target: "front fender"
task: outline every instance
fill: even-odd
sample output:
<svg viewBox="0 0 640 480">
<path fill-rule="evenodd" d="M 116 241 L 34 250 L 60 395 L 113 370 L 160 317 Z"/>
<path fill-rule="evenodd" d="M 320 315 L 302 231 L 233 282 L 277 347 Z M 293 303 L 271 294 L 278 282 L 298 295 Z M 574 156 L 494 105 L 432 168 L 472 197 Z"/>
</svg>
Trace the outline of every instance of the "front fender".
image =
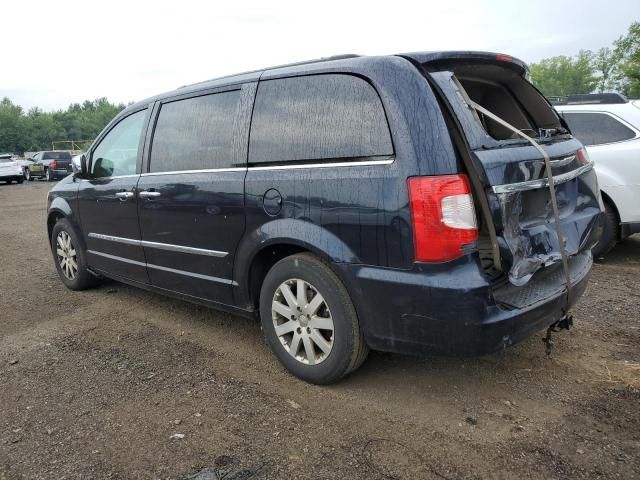
<svg viewBox="0 0 640 480">
<path fill-rule="evenodd" d="M 258 254 L 265 249 L 277 245 L 297 246 L 309 251 L 330 262 L 345 263 L 360 263 L 360 259 L 346 244 L 330 231 L 306 220 L 286 218 L 271 221 L 245 233 L 238 247 L 234 264 L 234 279 L 239 285 L 240 294 L 242 298 L 239 304 L 244 304 L 249 298 L 249 276 L 252 263 Z"/>
<path fill-rule="evenodd" d="M 47 204 L 47 225 L 49 235 L 53 226 L 52 218 L 62 216 L 68 219 L 79 233 L 81 230 L 79 217 L 77 213 L 77 184 L 74 184 L 65 178 L 49 192 Z"/>
</svg>

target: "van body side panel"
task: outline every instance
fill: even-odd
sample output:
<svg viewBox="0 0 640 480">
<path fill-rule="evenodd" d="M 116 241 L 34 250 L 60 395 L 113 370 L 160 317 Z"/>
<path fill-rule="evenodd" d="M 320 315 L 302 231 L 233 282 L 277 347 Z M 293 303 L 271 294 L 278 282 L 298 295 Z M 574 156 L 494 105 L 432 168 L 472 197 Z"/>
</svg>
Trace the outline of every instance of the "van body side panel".
<svg viewBox="0 0 640 480">
<path fill-rule="evenodd" d="M 358 75 L 374 87 L 383 105 L 393 143 L 394 155 L 390 157 L 373 157 L 365 159 L 336 158 L 325 165 L 316 160 L 269 169 L 268 165 L 249 165 L 245 182 L 247 227 L 239 248 L 234 277 L 239 283 L 237 305 L 248 305 L 248 278 L 251 262 L 257 252 L 271 244 L 296 244 L 317 252 L 331 262 L 366 264 L 405 269 L 413 265 L 413 238 L 406 183 L 407 178 L 413 176 L 457 173 L 459 167 L 440 108 L 427 82 L 408 61 L 395 57 L 380 59 L 356 59 L 359 68 L 355 68 L 352 60 L 349 67 L 308 66 L 304 69 L 314 75 L 339 72 L 345 75 Z M 281 197 L 282 207 L 275 215 L 265 210 L 265 200 L 274 190 Z M 296 66 L 283 71 L 265 72 L 261 82 L 298 74 Z M 367 165 L 368 160 L 382 164 Z"/>
</svg>

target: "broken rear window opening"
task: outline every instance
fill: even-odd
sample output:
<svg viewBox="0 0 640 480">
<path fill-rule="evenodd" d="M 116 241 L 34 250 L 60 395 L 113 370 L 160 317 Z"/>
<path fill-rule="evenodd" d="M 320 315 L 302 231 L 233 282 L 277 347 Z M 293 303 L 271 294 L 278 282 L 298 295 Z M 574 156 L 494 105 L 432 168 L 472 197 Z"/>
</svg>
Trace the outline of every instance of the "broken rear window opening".
<svg viewBox="0 0 640 480">
<path fill-rule="evenodd" d="M 464 63 L 453 66 L 448 66 L 448 70 L 452 72 L 466 94 L 471 100 L 492 112 L 529 136 L 535 138 L 545 138 L 553 135 L 567 133 L 555 111 L 550 107 L 547 101 L 525 78 L 514 71 L 499 65 Z M 486 133 L 496 140 L 522 140 L 519 136 L 482 113 L 478 113 L 477 117 Z"/>
</svg>

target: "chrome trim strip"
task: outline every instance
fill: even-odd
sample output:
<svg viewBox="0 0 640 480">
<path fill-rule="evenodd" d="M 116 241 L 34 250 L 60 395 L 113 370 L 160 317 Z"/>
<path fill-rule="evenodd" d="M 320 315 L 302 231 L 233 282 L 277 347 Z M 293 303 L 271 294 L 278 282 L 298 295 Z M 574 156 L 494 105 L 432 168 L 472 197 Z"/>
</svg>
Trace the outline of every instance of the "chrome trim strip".
<svg viewBox="0 0 640 480">
<path fill-rule="evenodd" d="M 187 276 L 210 281 L 236 286 L 238 285 L 237 282 L 227 279 L 200 274 L 171 268 L 157 265 L 153 264 L 147 264 L 147 267 L 150 268 L 176 274 Z"/>
<path fill-rule="evenodd" d="M 87 254 L 88 253 L 95 255 L 104 257 L 110 259 L 120 261 L 138 266 L 145 267 L 148 265 L 144 262 L 140 262 L 122 257 L 117 256 L 108 254 L 102 252 L 91 250 L 87 250 Z"/>
<path fill-rule="evenodd" d="M 555 167 L 559 167 L 567 165 L 573 161 L 576 157 L 576 155 L 572 155 L 567 157 L 559 159 L 554 160 L 550 160 L 550 163 Z"/>
<path fill-rule="evenodd" d="M 214 257 L 224 257 L 228 255 L 228 252 L 218 251 L 185 246 L 148 241 L 144 241 L 114 236 L 95 233 L 89 233 L 87 237 L 130 245 L 146 247 L 169 251 L 192 254 L 202 255 Z"/>
<path fill-rule="evenodd" d="M 153 176 L 173 175 L 180 174 L 189 174 L 206 173 L 229 172 L 239 172 L 246 171 L 247 167 L 235 167 L 233 168 L 204 169 L 190 170 L 167 171 L 165 172 L 150 172 L 141 174 L 142 177 Z"/>
<path fill-rule="evenodd" d="M 128 175 L 121 175 L 105 177 L 99 177 L 87 179 L 81 179 L 81 181 L 87 181 L 85 182 L 94 181 L 98 181 L 123 178 L 129 178 L 138 177 L 141 175 L 139 174 L 130 174 Z"/>
<path fill-rule="evenodd" d="M 391 159 L 368 161 L 341 162 L 327 163 L 305 164 L 296 164 L 284 165 L 268 166 L 248 167 L 248 171 L 278 170 L 301 169 L 329 168 L 334 167 L 363 166 L 386 165 L 393 163 L 395 159 Z"/>
<path fill-rule="evenodd" d="M 145 267 L 168 272 L 187 276 L 229 285 L 238 286 L 238 283 L 232 280 L 195 273 L 161 266 L 153 264 L 149 264 L 117 256 L 104 253 L 99 251 L 87 250 L 87 253 L 126 263 L 132 264 L 138 266 Z"/>
<path fill-rule="evenodd" d="M 146 241 L 141 241 L 141 245 L 144 247 L 154 248 L 162 250 L 179 252 L 184 253 L 195 254 L 216 257 L 224 257 L 228 255 L 228 252 L 219 251 L 203 249 L 199 248 L 168 244 L 156 242 Z"/>
<path fill-rule="evenodd" d="M 129 245 L 140 246 L 141 244 L 140 240 L 131 239 L 127 238 L 108 235 L 95 233 L 89 233 L 87 237 L 97 239 L 121 243 Z"/>
<path fill-rule="evenodd" d="M 497 194 L 508 193 L 535 189 L 547 187 L 549 186 L 548 178 L 545 178 L 534 180 L 510 184 L 497 185 L 492 187 L 493 192 Z M 561 184 L 571 180 L 589 171 L 593 168 L 593 162 L 582 166 L 570 172 L 558 175 L 553 177 L 554 181 L 554 184 Z"/>
</svg>

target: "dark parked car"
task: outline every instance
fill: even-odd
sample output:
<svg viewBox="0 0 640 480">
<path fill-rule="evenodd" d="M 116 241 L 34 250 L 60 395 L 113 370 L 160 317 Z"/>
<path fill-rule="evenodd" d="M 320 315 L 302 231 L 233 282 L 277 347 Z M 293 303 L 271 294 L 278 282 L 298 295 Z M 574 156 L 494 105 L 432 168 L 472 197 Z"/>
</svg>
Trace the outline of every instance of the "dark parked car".
<svg viewBox="0 0 640 480">
<path fill-rule="evenodd" d="M 72 173 L 72 158 L 70 153 L 66 151 L 43 151 L 35 154 L 32 158 L 28 159 L 31 163 L 25 171 L 25 179 L 31 181 L 35 178 L 43 178 L 50 181 L 64 177 Z"/>
<path fill-rule="evenodd" d="M 57 269 L 64 284 L 75 291 L 87 288 L 102 276 L 235 313 L 260 318 L 267 341 L 281 362 L 295 375 L 310 382 L 329 384 L 359 367 L 370 348 L 393 352 L 477 354 L 501 350 L 564 318 L 585 289 L 592 262 L 590 249 L 597 241 L 601 202 L 595 174 L 582 148 L 539 92 L 525 79 L 526 65 L 505 55 L 471 52 L 446 52 L 377 57 L 345 56 L 262 70 L 191 85 L 129 106 L 105 128 L 81 161 L 81 169 L 52 188 L 48 200 L 48 232 Z M 535 138 L 549 157 L 553 179 L 546 177 L 542 152 L 490 116 L 491 112 Z M 483 114 L 473 100 L 490 112 Z"/>
</svg>

